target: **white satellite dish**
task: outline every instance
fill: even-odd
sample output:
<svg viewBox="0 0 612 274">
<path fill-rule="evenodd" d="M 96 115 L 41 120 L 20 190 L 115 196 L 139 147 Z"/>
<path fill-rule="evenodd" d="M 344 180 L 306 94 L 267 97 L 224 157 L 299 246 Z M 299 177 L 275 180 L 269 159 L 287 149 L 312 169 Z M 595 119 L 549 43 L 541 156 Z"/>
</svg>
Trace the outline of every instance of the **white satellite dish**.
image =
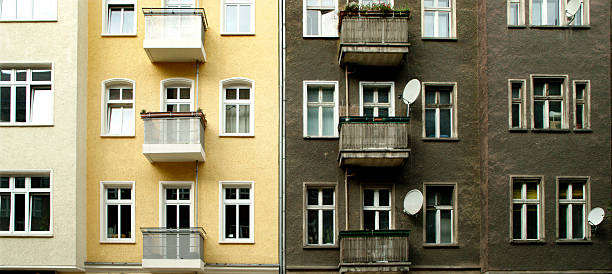
<svg viewBox="0 0 612 274">
<path fill-rule="evenodd" d="M 417 79 L 411 79 L 406 85 L 403 91 L 402 97 L 402 101 L 407 105 L 407 116 L 409 116 L 409 105 L 413 103 L 418 97 L 420 93 L 421 87 L 420 81 Z"/>
<path fill-rule="evenodd" d="M 423 195 L 419 190 L 415 189 L 409 191 L 404 198 L 404 212 L 410 215 L 413 215 L 417 213 L 421 210 L 423 203 Z"/>
<path fill-rule="evenodd" d="M 596 207 L 591 210 L 588 215 L 588 221 L 590 225 L 595 226 L 599 225 L 603 220 L 605 215 L 605 211 L 601 208 L 600 207 Z"/>
<path fill-rule="evenodd" d="M 570 18 L 573 18 L 580 8 L 581 5 L 580 0 L 569 0 L 566 6 L 566 16 Z"/>
</svg>

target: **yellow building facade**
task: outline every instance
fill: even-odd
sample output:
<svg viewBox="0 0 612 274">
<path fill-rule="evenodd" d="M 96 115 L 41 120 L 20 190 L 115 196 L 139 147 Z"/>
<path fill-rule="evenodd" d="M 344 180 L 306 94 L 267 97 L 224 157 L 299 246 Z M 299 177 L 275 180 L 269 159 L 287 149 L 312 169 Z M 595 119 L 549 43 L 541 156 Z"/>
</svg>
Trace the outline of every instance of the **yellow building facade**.
<svg viewBox="0 0 612 274">
<path fill-rule="evenodd" d="M 276 3 L 226 0 L 211 1 L 191 0 L 89 0 L 88 27 L 87 224 L 87 242 L 86 271 L 130 272 L 182 272 L 187 271 L 225 273 L 270 273 L 278 271 L 278 139 L 279 96 L 278 51 L 278 8 Z"/>
</svg>

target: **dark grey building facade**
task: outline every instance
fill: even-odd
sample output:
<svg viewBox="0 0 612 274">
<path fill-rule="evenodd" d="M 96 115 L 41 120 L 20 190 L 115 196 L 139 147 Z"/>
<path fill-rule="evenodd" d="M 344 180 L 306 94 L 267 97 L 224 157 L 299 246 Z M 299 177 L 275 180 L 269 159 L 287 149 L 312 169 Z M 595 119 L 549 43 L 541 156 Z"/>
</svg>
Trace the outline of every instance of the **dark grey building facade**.
<svg viewBox="0 0 612 274">
<path fill-rule="evenodd" d="M 428 272 L 580 271 L 611 272 L 612 268 L 612 228 L 607 220 L 593 232 L 586 219 L 591 208 L 605 207 L 612 198 L 611 169 L 611 67 L 610 2 L 605 0 L 580 0 L 580 10 L 568 19 L 564 12 L 571 8 L 564 0 L 479 0 L 361 1 L 362 6 L 371 3 L 390 3 L 395 11 L 345 9 L 344 0 L 285 1 L 285 132 L 285 268 L 287 273 Z M 423 193 L 422 209 L 416 214 L 405 214 L 403 199 L 413 189 Z M 401 96 L 410 79 L 419 79 L 421 86 L 416 99 L 408 108 Z"/>
</svg>

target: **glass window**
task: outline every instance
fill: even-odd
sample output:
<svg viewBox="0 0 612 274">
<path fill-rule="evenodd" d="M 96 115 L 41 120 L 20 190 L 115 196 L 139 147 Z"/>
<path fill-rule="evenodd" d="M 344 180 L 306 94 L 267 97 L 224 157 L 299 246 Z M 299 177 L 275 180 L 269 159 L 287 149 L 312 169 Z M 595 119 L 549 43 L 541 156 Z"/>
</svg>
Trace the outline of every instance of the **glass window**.
<svg viewBox="0 0 612 274">
<path fill-rule="evenodd" d="M 533 87 L 534 85 L 533 98 L 534 107 L 533 124 L 534 128 L 539 129 L 558 129 L 565 128 L 565 116 L 563 103 L 565 95 L 563 79 L 557 78 L 533 78 Z"/>
<path fill-rule="evenodd" d="M 586 210 L 587 203 L 586 180 L 562 179 L 564 180 L 559 180 L 558 191 L 558 222 L 558 236 L 560 239 L 575 240 L 582 240 L 587 239 Z"/>
<path fill-rule="evenodd" d="M 517 129 L 524 128 L 525 126 L 523 113 L 524 113 L 525 102 L 525 98 L 524 91 L 525 81 L 517 80 L 509 80 L 509 98 L 510 96 L 509 124 L 510 128 Z"/>
<path fill-rule="evenodd" d="M 362 102 L 361 108 L 362 116 L 371 117 L 385 117 L 394 116 L 393 91 L 393 84 L 372 84 L 364 83 L 361 84 Z"/>
<path fill-rule="evenodd" d="M 303 0 L 306 1 L 304 14 L 305 18 L 304 31 L 304 36 L 313 36 L 334 37 L 338 36 L 338 16 L 336 8 L 337 4 L 336 0 Z"/>
<path fill-rule="evenodd" d="M 532 0 L 531 15 L 531 20 L 532 25 L 557 25 L 557 26 L 562 24 L 562 15 L 564 16 L 565 12 L 562 13 L 561 9 L 562 5 L 561 0 Z"/>
<path fill-rule="evenodd" d="M 110 182 L 101 182 L 104 185 L 103 202 L 102 206 L 104 211 L 103 220 L 103 240 L 108 241 L 134 241 L 134 232 L 133 211 L 134 201 L 132 193 L 132 183 L 126 183 L 122 182 L 118 183 Z"/>
<path fill-rule="evenodd" d="M 53 124 L 53 108 L 52 71 L 48 69 L 3 69 L 0 78 L 0 123 L 12 123 L 49 124 Z"/>
<path fill-rule="evenodd" d="M 0 234 L 35 234 L 41 232 L 50 232 L 51 212 L 51 190 L 50 179 L 49 175 L 22 176 L 0 175 Z"/>
<path fill-rule="evenodd" d="M 234 33 L 238 34 L 242 33 L 249 34 L 254 32 L 254 0 L 224 0 L 224 5 L 223 9 L 224 17 L 224 27 L 223 29 L 225 33 Z"/>
<path fill-rule="evenodd" d="M 453 94 L 454 91 L 453 86 L 441 86 L 427 85 L 425 88 L 425 137 L 434 138 L 448 138 L 455 137 L 453 131 L 454 116 L 453 112 L 455 108 L 455 102 Z"/>
<path fill-rule="evenodd" d="M 536 240 L 540 239 L 540 206 L 541 202 L 540 187 L 540 179 L 534 179 L 512 178 L 512 212 L 511 216 L 512 230 L 512 239 L 517 240 Z"/>
<path fill-rule="evenodd" d="M 252 89 L 250 83 L 238 84 L 229 83 L 224 85 L 222 97 L 223 102 L 222 111 L 223 122 L 224 124 L 222 134 L 233 135 L 251 135 L 253 132 L 253 121 L 252 112 L 254 99 Z"/>
<path fill-rule="evenodd" d="M 306 83 L 305 106 L 306 123 L 304 136 L 315 137 L 333 137 L 337 136 L 337 122 L 338 118 L 336 96 L 336 84 L 324 84 Z"/>
<path fill-rule="evenodd" d="M 426 230 L 426 242 L 436 244 L 449 244 L 454 242 L 454 236 L 453 232 L 454 228 L 454 212 L 455 208 L 454 195 L 454 186 L 438 186 L 430 185 L 426 187 L 426 208 L 425 212 Z"/>
<path fill-rule="evenodd" d="M 135 33 L 135 10 L 133 4 L 124 4 L 120 5 L 108 5 L 107 17 L 107 23 L 106 32 L 109 34 L 131 34 Z"/>
<path fill-rule="evenodd" d="M 0 3 L 0 20 L 15 21 L 42 20 L 57 20 L 57 0 L 2 0 Z"/>
<path fill-rule="evenodd" d="M 575 129 L 586 129 L 590 128 L 590 108 L 589 101 L 590 97 L 589 81 L 583 82 L 575 82 L 574 86 L 575 90 L 574 102 L 575 104 Z"/>
<path fill-rule="evenodd" d="M 231 184 L 223 184 L 222 203 L 223 233 L 221 238 L 225 241 L 252 241 L 253 237 L 252 232 L 253 234 L 252 197 L 252 189 L 250 184 L 241 185 Z"/>
<path fill-rule="evenodd" d="M 387 230 L 391 229 L 392 208 L 391 205 L 391 191 L 388 189 L 365 189 L 363 193 L 363 229 L 368 230 Z"/>
<path fill-rule="evenodd" d="M 335 196 L 334 189 L 330 188 L 308 188 L 306 193 L 307 197 L 306 213 L 307 217 L 307 245 L 335 245 Z"/>
<path fill-rule="evenodd" d="M 192 210 L 191 187 L 187 186 L 174 186 L 171 184 L 167 184 L 164 188 L 165 195 L 164 196 L 164 203 L 162 208 L 164 215 L 164 223 L 166 228 L 187 228 L 191 227 L 192 221 Z"/>
<path fill-rule="evenodd" d="M 422 33 L 423 37 L 440 38 L 447 38 L 454 37 L 455 16 L 454 13 L 455 8 L 453 7 L 454 1 L 452 0 L 422 0 L 422 4 L 424 17 L 423 28 Z"/>
<path fill-rule="evenodd" d="M 181 86 L 169 85 L 165 87 L 165 106 L 167 112 L 188 112 L 192 110 L 193 101 L 191 97 L 191 88 L 187 86 Z"/>
<path fill-rule="evenodd" d="M 109 83 L 106 90 L 106 126 L 105 135 L 112 135 L 125 136 L 134 135 L 134 102 L 133 85 L 125 86 L 110 85 Z"/>
</svg>

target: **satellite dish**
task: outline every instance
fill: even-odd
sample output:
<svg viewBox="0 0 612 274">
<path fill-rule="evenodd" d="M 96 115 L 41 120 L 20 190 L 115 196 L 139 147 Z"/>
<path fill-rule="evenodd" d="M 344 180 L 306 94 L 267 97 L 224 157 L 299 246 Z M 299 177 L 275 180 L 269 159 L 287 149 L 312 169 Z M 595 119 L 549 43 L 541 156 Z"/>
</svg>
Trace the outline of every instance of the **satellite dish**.
<svg viewBox="0 0 612 274">
<path fill-rule="evenodd" d="M 402 101 L 406 104 L 411 104 L 417 99 L 420 92 L 421 86 L 420 81 L 417 79 L 411 79 L 407 84 L 404 89 L 402 96 Z"/>
<path fill-rule="evenodd" d="M 588 215 L 588 221 L 590 225 L 595 226 L 599 225 L 603 220 L 605 215 L 605 211 L 601 208 L 600 207 L 596 207 L 591 210 Z"/>
<path fill-rule="evenodd" d="M 415 189 L 409 191 L 404 198 L 404 212 L 410 215 L 413 215 L 417 213 L 421 210 L 423 203 L 423 195 L 419 190 Z"/>
<path fill-rule="evenodd" d="M 566 6 L 566 16 L 568 17 L 572 17 L 577 13 L 580 8 L 581 5 L 580 0 L 569 0 Z"/>
</svg>

